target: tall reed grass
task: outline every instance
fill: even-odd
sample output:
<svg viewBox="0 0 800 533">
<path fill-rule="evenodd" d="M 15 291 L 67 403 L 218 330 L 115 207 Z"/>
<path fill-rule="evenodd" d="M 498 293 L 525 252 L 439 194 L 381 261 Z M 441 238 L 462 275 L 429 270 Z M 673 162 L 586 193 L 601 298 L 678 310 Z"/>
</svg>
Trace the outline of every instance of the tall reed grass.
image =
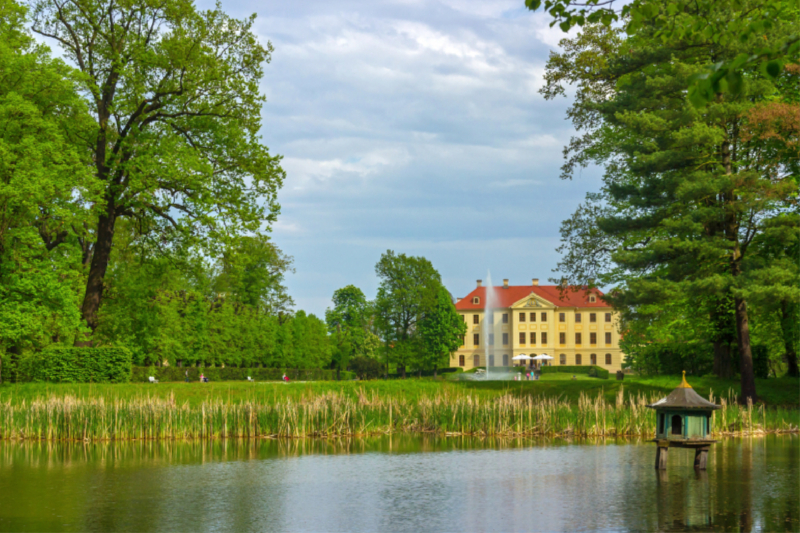
<svg viewBox="0 0 800 533">
<path fill-rule="evenodd" d="M 627 395 L 621 389 L 613 403 L 607 402 L 601 392 L 594 398 L 582 393 L 576 405 L 561 398 L 505 395 L 489 398 L 462 391 L 445 390 L 408 399 L 402 396 L 384 396 L 361 389 L 355 397 L 331 391 L 292 398 L 252 399 L 236 402 L 214 399 L 205 400 L 198 405 L 178 404 L 172 394 L 165 398 L 142 396 L 126 399 L 80 398 L 70 395 L 52 395 L 16 402 L 0 402 L 0 439 L 64 440 L 77 441 L 152 439 L 282 438 L 361 436 L 407 432 L 427 432 L 446 435 L 497 436 L 574 436 L 579 437 L 654 436 L 656 416 L 646 405 L 658 399 L 640 394 Z M 736 405 L 731 392 L 713 418 L 713 434 L 724 435 L 798 431 L 800 411 Z"/>
</svg>

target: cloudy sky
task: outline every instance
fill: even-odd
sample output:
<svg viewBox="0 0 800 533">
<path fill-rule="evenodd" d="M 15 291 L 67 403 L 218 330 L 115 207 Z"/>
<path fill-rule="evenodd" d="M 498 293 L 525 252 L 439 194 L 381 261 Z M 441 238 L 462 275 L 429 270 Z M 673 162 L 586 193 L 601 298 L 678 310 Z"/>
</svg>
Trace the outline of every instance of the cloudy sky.
<svg viewBox="0 0 800 533">
<path fill-rule="evenodd" d="M 558 261 L 559 223 L 573 212 L 588 191 L 598 189 L 599 172 L 589 169 L 570 183 L 558 179 L 562 149 L 573 131 L 564 118 L 568 100 L 546 102 L 540 94 L 546 60 L 564 34 L 549 27 L 547 17 L 524 10 L 524 0 L 431 0 L 260 2 L 245 0 L 223 0 L 222 8 L 238 18 L 257 12 L 256 32 L 275 46 L 272 63 L 267 66 L 262 88 L 269 100 L 263 111 L 263 140 L 273 153 L 281 154 L 288 176 L 279 198 L 283 210 L 272 236 L 280 248 L 294 257 L 296 272 L 286 280 L 298 307 L 322 316 L 335 289 L 354 283 L 372 299 L 379 283 L 373 268 L 385 250 L 427 257 L 439 271 L 447 288 L 456 296 L 465 296 L 490 270 L 496 285 L 509 278 L 511 284 L 528 284 L 534 276 L 546 281 Z"/>
</svg>

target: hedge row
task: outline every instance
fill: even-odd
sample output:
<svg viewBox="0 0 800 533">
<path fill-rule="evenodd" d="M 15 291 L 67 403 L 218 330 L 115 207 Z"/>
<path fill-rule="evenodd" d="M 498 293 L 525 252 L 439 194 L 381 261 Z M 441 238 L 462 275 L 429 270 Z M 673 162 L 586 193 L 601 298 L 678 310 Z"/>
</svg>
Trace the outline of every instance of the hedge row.
<svg viewBox="0 0 800 533">
<path fill-rule="evenodd" d="M 596 365 L 582 366 L 563 366 L 559 365 L 557 366 L 544 366 L 541 370 L 542 373 L 559 373 L 582 374 L 586 374 L 592 377 L 596 377 L 602 379 L 609 379 L 609 371 Z"/>
<path fill-rule="evenodd" d="M 95 348 L 82 348 L 68 347 L 49 349 L 26 356 L 20 361 L 17 373 L 17 381 L 49 382 L 60 383 L 124 383 L 130 381 L 132 365 L 132 355 L 128 349 L 107 347 Z"/>
<path fill-rule="evenodd" d="M 133 367 L 131 382 L 148 382 L 151 375 L 161 382 L 171 382 L 185 381 L 187 371 L 190 382 L 198 382 L 201 373 L 211 381 L 246 381 L 248 376 L 257 381 L 280 381 L 285 373 L 291 380 L 310 381 L 331 381 L 337 379 L 335 370 L 325 369 L 290 369 L 268 368 L 200 367 Z M 340 380 L 351 380 L 355 378 L 355 374 L 347 371 L 340 371 Z"/>
</svg>

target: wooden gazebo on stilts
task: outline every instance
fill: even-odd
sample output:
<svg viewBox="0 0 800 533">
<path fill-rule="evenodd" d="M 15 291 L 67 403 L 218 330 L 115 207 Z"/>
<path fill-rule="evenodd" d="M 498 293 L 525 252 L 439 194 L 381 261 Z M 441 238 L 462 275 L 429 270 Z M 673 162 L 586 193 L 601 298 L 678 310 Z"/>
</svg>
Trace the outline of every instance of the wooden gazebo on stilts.
<svg viewBox="0 0 800 533">
<path fill-rule="evenodd" d="M 657 450 L 655 468 L 661 470 L 666 469 L 669 448 L 674 447 L 695 449 L 695 456 L 694 467 L 700 470 L 706 470 L 707 455 L 711 445 L 717 441 L 708 438 L 711 428 L 711 422 L 714 410 L 719 409 L 717 405 L 706 400 L 696 393 L 686 380 L 684 370 L 681 384 L 665 398 L 647 406 L 655 410 L 657 416 L 656 437 L 653 441 L 657 443 Z"/>
</svg>

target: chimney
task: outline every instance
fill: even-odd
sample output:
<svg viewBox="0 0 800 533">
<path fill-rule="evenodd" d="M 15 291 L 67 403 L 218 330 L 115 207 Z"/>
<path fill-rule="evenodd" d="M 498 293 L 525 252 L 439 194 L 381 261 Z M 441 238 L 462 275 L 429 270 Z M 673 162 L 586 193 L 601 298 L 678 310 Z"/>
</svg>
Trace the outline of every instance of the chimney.
<svg viewBox="0 0 800 533">
<path fill-rule="evenodd" d="M 456 303 L 460 302 L 462 299 L 461 297 L 457 297 L 456 299 Z"/>
<path fill-rule="evenodd" d="M 538 286 L 539 284 L 539 279 L 537 278 L 533 278 L 532 281 L 532 285 L 534 286 Z"/>
<path fill-rule="evenodd" d="M 478 279 L 480 280 L 477 280 L 477 287 L 481 287 L 482 285 L 482 280 Z"/>
<path fill-rule="evenodd" d="M 503 287 L 507 289 L 509 285 L 509 280 L 507 279 L 503 279 Z"/>
</svg>

